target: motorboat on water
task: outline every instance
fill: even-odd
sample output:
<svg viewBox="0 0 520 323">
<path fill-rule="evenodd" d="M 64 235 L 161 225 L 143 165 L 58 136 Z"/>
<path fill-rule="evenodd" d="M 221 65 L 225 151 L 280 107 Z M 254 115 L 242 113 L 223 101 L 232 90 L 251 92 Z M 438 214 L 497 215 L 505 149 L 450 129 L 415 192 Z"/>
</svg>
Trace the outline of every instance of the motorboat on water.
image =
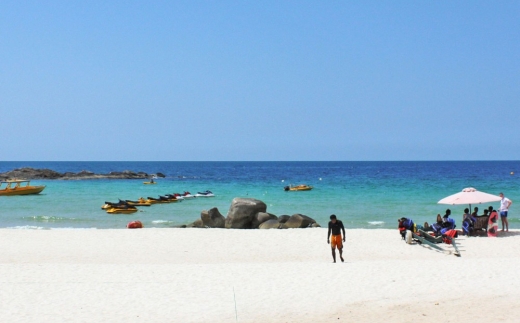
<svg viewBox="0 0 520 323">
<path fill-rule="evenodd" d="M 30 185 L 30 180 L 7 180 L 0 182 L 0 196 L 26 195 L 34 194 L 38 194 L 45 189 L 46 186 L 34 186 Z"/>
<path fill-rule="evenodd" d="M 293 185 L 285 186 L 284 189 L 286 191 L 308 191 L 313 189 L 313 187 L 305 184 L 299 184 L 301 185 L 291 186 Z"/>
<path fill-rule="evenodd" d="M 204 191 L 206 192 L 199 192 L 194 196 L 197 197 L 213 197 L 215 196 L 214 193 L 208 190 Z"/>
<path fill-rule="evenodd" d="M 156 184 L 158 183 L 154 180 L 158 178 L 156 177 L 158 176 L 154 175 L 150 178 L 150 180 L 146 182 L 143 182 L 143 184 L 147 185 L 151 185 Z"/>
</svg>

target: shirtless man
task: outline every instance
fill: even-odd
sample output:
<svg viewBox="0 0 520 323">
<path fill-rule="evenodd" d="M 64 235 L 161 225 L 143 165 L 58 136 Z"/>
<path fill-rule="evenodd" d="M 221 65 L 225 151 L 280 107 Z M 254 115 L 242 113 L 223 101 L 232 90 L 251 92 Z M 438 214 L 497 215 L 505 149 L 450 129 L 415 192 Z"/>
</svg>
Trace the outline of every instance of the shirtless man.
<svg viewBox="0 0 520 323">
<path fill-rule="evenodd" d="M 332 252 L 334 263 L 336 263 L 336 254 L 335 249 L 338 248 L 341 261 L 344 262 L 342 255 L 342 251 L 343 247 L 342 241 L 345 242 L 345 229 L 342 221 L 338 220 L 334 214 L 330 216 L 331 221 L 328 224 L 328 233 L 327 244 L 331 244 Z M 341 234 L 341 230 L 343 233 L 343 239 Z M 330 238 L 332 232 L 332 240 Z"/>
</svg>

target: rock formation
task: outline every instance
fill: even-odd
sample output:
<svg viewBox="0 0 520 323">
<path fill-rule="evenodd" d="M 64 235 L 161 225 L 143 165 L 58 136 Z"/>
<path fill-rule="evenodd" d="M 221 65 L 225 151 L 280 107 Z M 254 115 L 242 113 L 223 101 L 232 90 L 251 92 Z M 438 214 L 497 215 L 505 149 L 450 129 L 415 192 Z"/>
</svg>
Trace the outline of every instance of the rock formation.
<svg viewBox="0 0 520 323">
<path fill-rule="evenodd" d="M 317 221 L 305 215 L 299 214 L 293 214 L 283 225 L 282 223 L 282 228 L 306 228 L 310 226 Z"/>
<path fill-rule="evenodd" d="M 225 226 L 225 218 L 220 214 L 219 210 L 215 207 L 207 211 L 202 211 L 201 214 L 202 225 L 205 227 L 214 228 L 224 228 Z"/>
<path fill-rule="evenodd" d="M 225 221 L 225 228 L 244 229 L 250 229 L 254 227 L 252 227 L 253 219 L 257 213 L 262 212 L 266 212 L 267 207 L 265 203 L 259 200 L 251 198 L 235 198 L 232 202 Z"/>
<path fill-rule="evenodd" d="M 120 172 L 114 171 L 107 174 L 97 174 L 90 171 L 84 170 L 77 173 L 69 172 L 61 173 L 48 169 L 36 169 L 28 167 L 15 169 L 7 172 L 0 173 L 0 180 L 15 179 L 60 179 L 64 180 L 83 179 L 146 179 L 151 177 L 153 175 L 143 172 L 134 172 L 129 170 L 125 170 Z M 166 177 L 161 173 L 157 173 L 157 176 L 162 177 Z"/>
</svg>

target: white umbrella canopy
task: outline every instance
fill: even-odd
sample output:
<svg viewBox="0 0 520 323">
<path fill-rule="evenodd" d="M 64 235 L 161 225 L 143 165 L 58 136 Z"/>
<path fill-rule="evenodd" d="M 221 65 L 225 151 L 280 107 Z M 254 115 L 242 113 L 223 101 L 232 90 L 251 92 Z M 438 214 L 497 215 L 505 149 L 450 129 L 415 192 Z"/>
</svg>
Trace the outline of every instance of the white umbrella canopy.
<svg viewBox="0 0 520 323">
<path fill-rule="evenodd" d="M 462 192 L 457 193 L 444 198 L 439 201 L 438 200 L 438 204 L 447 204 L 452 205 L 469 204 L 471 208 L 471 204 L 479 204 L 483 203 L 496 202 L 501 200 L 501 197 L 483 192 L 482 192 L 470 187 L 471 188 L 466 188 L 462 190 Z"/>
</svg>

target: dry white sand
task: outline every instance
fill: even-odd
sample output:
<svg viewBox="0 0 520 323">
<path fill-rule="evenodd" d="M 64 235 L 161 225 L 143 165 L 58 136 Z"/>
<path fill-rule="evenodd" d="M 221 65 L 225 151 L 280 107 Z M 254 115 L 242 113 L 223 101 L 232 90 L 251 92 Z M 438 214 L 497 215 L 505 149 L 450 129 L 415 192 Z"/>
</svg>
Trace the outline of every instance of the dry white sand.
<svg viewBox="0 0 520 323">
<path fill-rule="evenodd" d="M 520 232 L 515 231 L 502 238 L 459 238 L 462 258 L 440 253 L 418 245 L 406 245 L 396 230 L 347 230 L 345 253 L 346 262 L 333 264 L 329 246 L 326 242 L 327 229 L 260 230 L 188 229 L 96 230 L 59 230 L 39 231 L 2 229 L 0 235 L 0 322 L 411 322 L 518 322 L 520 318 L 520 282 L 518 278 L 520 266 Z"/>
</svg>

